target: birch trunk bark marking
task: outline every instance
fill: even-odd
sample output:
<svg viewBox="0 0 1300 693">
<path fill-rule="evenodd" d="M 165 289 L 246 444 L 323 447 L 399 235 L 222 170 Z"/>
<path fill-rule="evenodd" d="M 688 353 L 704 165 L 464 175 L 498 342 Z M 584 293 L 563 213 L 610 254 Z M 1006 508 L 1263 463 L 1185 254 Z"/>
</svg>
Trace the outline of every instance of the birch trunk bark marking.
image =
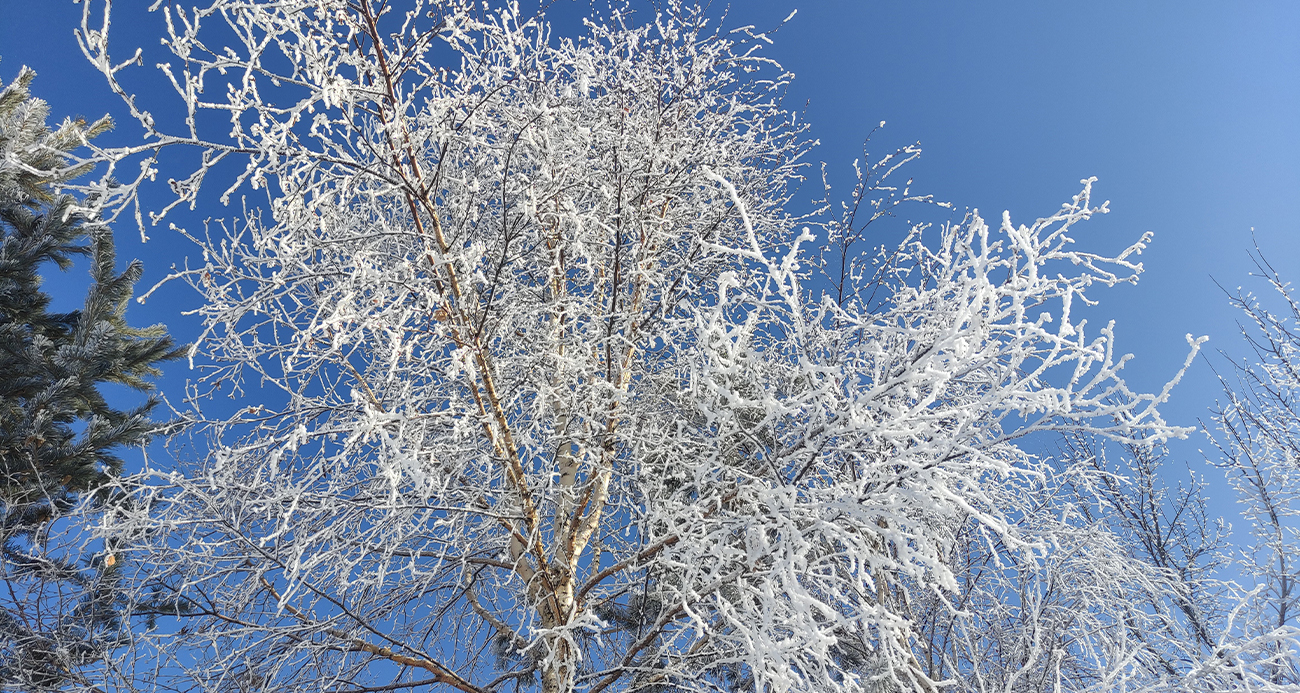
<svg viewBox="0 0 1300 693">
<path fill-rule="evenodd" d="M 420 214 L 420 207 L 424 207 L 432 225 L 432 235 L 444 259 L 440 261 L 430 255 L 426 258 L 435 269 L 441 269 L 447 277 L 451 295 L 447 307 L 454 340 L 471 346 L 487 406 L 480 399 L 479 384 L 472 384 L 474 396 L 485 416 L 483 424 L 485 432 L 497 453 L 507 461 L 507 478 L 515 488 L 525 512 L 530 544 L 541 574 L 545 575 L 547 562 L 540 544 L 539 518 L 512 435 L 510 426 L 496 390 L 491 363 L 476 331 L 472 341 L 461 339 L 459 327 L 470 328 L 472 323 L 464 311 L 462 291 L 454 264 L 445 258 L 450 249 L 435 207 L 428 198 L 429 189 L 424 183 L 424 176 L 404 127 L 402 134 L 406 158 L 415 182 L 408 179 L 398 144 L 393 141 L 393 127 L 400 117 L 393 80 L 375 18 L 366 1 L 360 7 L 385 85 L 385 98 L 393 111 L 392 120 L 385 116 L 383 107 L 378 112 L 394 167 L 405 183 L 403 192 L 419 235 L 429 237 Z"/>
</svg>

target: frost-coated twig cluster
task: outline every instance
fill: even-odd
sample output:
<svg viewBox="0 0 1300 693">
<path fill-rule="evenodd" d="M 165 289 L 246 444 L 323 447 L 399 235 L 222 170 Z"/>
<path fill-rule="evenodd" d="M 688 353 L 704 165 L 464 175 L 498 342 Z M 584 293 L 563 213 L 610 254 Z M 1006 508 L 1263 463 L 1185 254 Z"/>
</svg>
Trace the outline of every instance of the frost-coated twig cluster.
<svg viewBox="0 0 1300 693">
<path fill-rule="evenodd" d="M 1215 449 L 1241 504 L 1246 538 L 1236 564 L 1252 589 L 1252 598 L 1233 611 L 1243 643 L 1234 647 L 1243 651 L 1248 677 L 1274 685 L 1300 687 L 1300 305 L 1293 288 L 1255 247 L 1258 276 L 1272 289 L 1264 299 L 1240 289 L 1229 297 L 1242 315 L 1241 333 L 1251 349 L 1252 358 L 1231 363 L 1232 370 L 1220 375 L 1225 397 L 1214 409 L 1211 418 Z M 1205 665 L 1208 677 L 1225 665 L 1215 661 Z M 1276 312 L 1267 308 L 1269 299 L 1282 309 Z"/>
<path fill-rule="evenodd" d="M 140 512 L 115 518 L 102 531 L 135 538 L 141 594 L 186 605 L 171 627 L 143 633 L 113 675 L 142 688 L 361 691 L 449 687 L 470 693 L 538 687 L 545 693 L 617 690 L 782 691 L 1131 690 L 1168 683 L 1134 632 L 1159 609 L 1117 609 L 1136 591 L 1170 583 L 1102 536 L 1085 511 L 1056 502 L 1072 478 L 1022 448 L 1024 437 L 1048 432 L 1100 436 L 1139 450 L 1184 433 L 1157 413 L 1182 371 L 1155 395 L 1128 389 L 1110 325 L 1095 330 L 1073 310 L 1100 288 L 1137 280 L 1146 236 L 1112 257 L 1075 248 L 1077 225 L 1097 213 L 1088 179 L 1075 199 L 1033 224 L 988 224 L 977 213 L 939 228 L 919 226 L 888 252 L 861 248 L 864 200 L 873 220 L 920 196 L 883 180 L 916 155 L 910 147 L 870 168 L 836 224 L 794 217 L 785 207 L 801 178 L 808 142 L 780 100 L 790 76 L 762 55 L 763 33 L 712 29 L 705 13 L 671 0 L 647 17 L 619 5 L 572 40 L 509 5 L 495 10 L 457 2 L 211 0 L 191 10 L 158 1 L 174 60 L 159 66 L 186 108 L 188 132 L 166 134 L 117 81 L 135 61 L 109 58 L 110 2 L 87 3 L 81 44 L 147 132 L 146 144 L 113 157 L 145 152 L 144 178 L 160 149 L 189 144 L 203 153 L 195 170 L 170 180 L 175 205 L 196 203 L 207 178 L 235 172 L 217 187 L 226 202 L 246 186 L 265 191 L 266 205 L 188 233 L 202 253 L 172 274 L 202 294 L 204 331 L 190 358 L 199 373 L 183 413 L 193 464 L 146 471 Z M 202 132 L 213 111 L 230 121 L 224 137 Z"/>
</svg>

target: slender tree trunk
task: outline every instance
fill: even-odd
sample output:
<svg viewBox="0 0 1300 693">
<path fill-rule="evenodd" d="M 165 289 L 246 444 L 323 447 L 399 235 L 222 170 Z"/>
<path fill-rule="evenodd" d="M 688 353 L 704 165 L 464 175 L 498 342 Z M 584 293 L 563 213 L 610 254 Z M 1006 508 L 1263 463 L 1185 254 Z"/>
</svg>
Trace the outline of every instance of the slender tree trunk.
<svg viewBox="0 0 1300 693">
<path fill-rule="evenodd" d="M 574 612 L 574 597 L 573 582 L 570 575 L 558 574 L 553 576 L 555 587 L 554 591 L 550 596 L 551 601 L 550 608 L 543 607 L 540 611 L 544 614 L 550 610 L 552 618 L 543 620 L 546 627 L 553 630 L 547 641 L 548 651 L 542 672 L 542 693 L 570 693 L 574 688 L 574 673 L 576 669 L 576 654 L 569 640 L 556 631 L 569 624 Z"/>
<path fill-rule="evenodd" d="M 542 674 L 542 693 L 570 693 L 574 687 L 573 675 L 574 669 L 574 653 L 567 640 L 557 637 L 552 644 L 551 654 L 544 667 Z"/>
</svg>

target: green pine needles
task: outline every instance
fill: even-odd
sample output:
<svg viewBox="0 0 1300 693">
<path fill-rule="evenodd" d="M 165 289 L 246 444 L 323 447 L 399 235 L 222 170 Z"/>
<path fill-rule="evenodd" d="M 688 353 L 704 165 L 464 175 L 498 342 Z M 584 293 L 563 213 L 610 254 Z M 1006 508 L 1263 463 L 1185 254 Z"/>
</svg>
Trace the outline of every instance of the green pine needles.
<svg viewBox="0 0 1300 693">
<path fill-rule="evenodd" d="M 95 122 L 67 119 L 55 130 L 47 128 L 48 105 L 28 93 L 35 73 L 24 68 L 15 81 L 0 89 L 0 533 L 0 568 L 9 588 L 0 602 L 0 685 L 19 684 L 26 690 L 64 690 L 90 687 L 81 670 L 115 648 L 126 634 L 127 607 L 116 588 L 124 564 L 109 545 L 87 548 L 74 539 L 88 517 L 124 502 L 125 494 L 113 490 L 124 466 L 118 450 L 145 444 L 158 426 L 148 416 L 159 401 L 150 394 L 140 406 L 122 410 L 106 399 L 99 386 L 113 382 L 149 394 L 160 363 L 183 354 L 161 325 L 140 329 L 127 325 L 125 311 L 143 267 L 135 260 L 119 273 L 111 230 L 96 221 L 92 202 L 57 192 L 61 184 L 87 171 L 69 163 L 68 153 L 113 125 L 107 116 Z M 52 312 L 38 271 L 51 265 L 66 271 L 79 256 L 90 259 L 92 281 L 83 309 L 66 313 Z"/>
</svg>

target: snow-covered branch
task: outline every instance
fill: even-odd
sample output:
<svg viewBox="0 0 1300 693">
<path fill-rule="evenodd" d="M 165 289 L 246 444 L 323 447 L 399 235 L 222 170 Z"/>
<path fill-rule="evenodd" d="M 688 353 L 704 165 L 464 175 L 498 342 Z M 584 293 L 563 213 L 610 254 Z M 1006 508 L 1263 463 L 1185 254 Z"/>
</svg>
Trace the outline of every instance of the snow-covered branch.
<svg viewBox="0 0 1300 693">
<path fill-rule="evenodd" d="M 220 189 L 225 200 L 245 185 L 268 190 L 269 205 L 191 234 L 199 252 L 171 276 L 203 295 L 187 433 L 199 455 L 190 466 L 146 471 L 139 512 L 118 516 L 103 532 L 140 537 L 141 587 L 191 604 L 177 632 L 142 634 L 139 646 L 161 659 L 151 684 L 326 690 L 377 685 L 411 666 L 465 692 L 535 684 L 545 693 L 587 690 L 939 691 L 950 685 L 924 644 L 921 608 L 937 599 L 961 613 L 964 575 L 956 550 L 969 538 L 1066 565 L 1086 549 L 1060 542 L 1051 523 L 1024 523 L 1026 488 L 1044 484 L 1048 468 L 1020 445 L 1031 433 L 1092 433 L 1139 446 L 1186 434 L 1157 413 L 1168 394 L 1130 391 L 1109 325 L 1090 335 L 1072 309 L 1101 288 L 1136 280 L 1146 236 L 1112 257 L 1074 248 L 1081 222 L 1106 209 L 1091 203 L 1091 180 L 1059 211 L 1030 225 L 988 225 L 978 213 L 938 229 L 918 225 L 896 249 L 856 249 L 863 220 L 845 216 L 835 292 L 816 283 L 818 223 L 788 211 L 809 145 L 780 100 L 790 76 L 760 53 L 766 36 L 711 29 L 705 12 L 671 1 L 644 22 L 620 4 L 572 40 L 512 4 L 487 11 L 465 3 L 214 0 L 188 11 L 159 2 L 174 62 L 159 66 L 186 110 L 185 132 L 166 134 L 121 86 L 108 50 L 111 2 L 87 3 L 82 46 L 148 133 L 147 152 L 182 144 L 201 148 L 201 164 L 172 182 L 176 203 L 193 203 L 226 161 L 245 163 Z M 915 155 L 910 148 L 879 163 L 877 181 L 855 192 L 901 203 L 931 201 L 884 181 Z M 226 137 L 203 133 L 205 110 L 229 116 Z M 1060 661 L 1045 642 L 1033 644 L 1033 669 Z M 237 412 L 205 397 L 231 393 Z"/>
</svg>

